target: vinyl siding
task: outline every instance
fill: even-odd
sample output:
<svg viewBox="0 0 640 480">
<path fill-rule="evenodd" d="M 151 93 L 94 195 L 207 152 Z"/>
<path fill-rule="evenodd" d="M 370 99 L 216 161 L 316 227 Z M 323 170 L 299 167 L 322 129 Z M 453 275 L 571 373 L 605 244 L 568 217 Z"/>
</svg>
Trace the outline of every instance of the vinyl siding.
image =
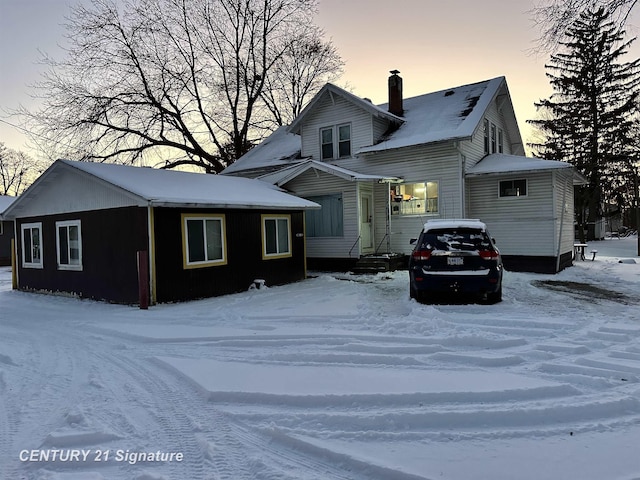
<svg viewBox="0 0 640 480">
<path fill-rule="evenodd" d="M 561 237 L 560 251 L 560 255 L 573 251 L 574 237 L 574 211 L 572 207 L 574 202 L 573 171 L 568 172 L 554 172 L 555 194 L 556 230 L 556 238 Z"/>
<path fill-rule="evenodd" d="M 351 127 L 351 148 L 352 154 L 360 149 L 373 143 L 373 134 L 372 115 L 337 95 L 331 95 L 328 91 L 317 104 L 315 109 L 304 121 L 301 132 L 302 142 L 302 157 L 311 157 L 316 160 L 321 160 L 320 147 L 320 129 L 327 127 L 349 123 Z"/>
<path fill-rule="evenodd" d="M 317 195 L 342 194 L 344 227 L 344 235 L 340 237 L 307 238 L 307 256 L 311 258 L 359 258 L 359 248 L 357 244 L 350 255 L 349 251 L 356 243 L 359 233 L 357 184 L 326 173 L 313 170 L 309 170 L 286 184 L 284 187 L 296 195 L 304 198 Z"/>
<path fill-rule="evenodd" d="M 474 134 L 471 140 L 462 143 L 461 148 L 466 158 L 466 170 L 472 167 L 477 163 L 485 156 L 484 145 L 484 118 L 485 118 L 502 130 L 504 135 L 503 142 L 503 154 L 515 154 L 512 149 L 512 136 L 509 131 L 508 126 L 503 115 L 498 109 L 495 100 L 490 105 Z"/>
<path fill-rule="evenodd" d="M 501 253 L 506 255 L 545 256 L 556 256 L 557 241 L 556 223 L 557 211 L 555 211 L 554 190 L 551 172 L 542 172 L 499 176 L 486 176 L 468 179 L 470 190 L 469 202 L 470 206 L 469 217 L 477 218 L 486 223 L 491 234 L 496 240 Z M 527 197 L 499 198 L 499 182 L 503 180 L 513 180 L 527 178 Z"/>
</svg>

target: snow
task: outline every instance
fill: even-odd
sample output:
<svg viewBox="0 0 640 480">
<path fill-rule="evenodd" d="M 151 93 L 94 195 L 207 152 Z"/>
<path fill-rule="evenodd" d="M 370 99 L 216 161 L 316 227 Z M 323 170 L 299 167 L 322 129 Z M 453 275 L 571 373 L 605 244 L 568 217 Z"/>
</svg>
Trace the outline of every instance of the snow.
<svg viewBox="0 0 640 480">
<path fill-rule="evenodd" d="M 284 209 L 293 208 L 320 208 L 317 204 L 286 193 L 277 187 L 258 180 L 218 175 L 213 175 L 111 164 L 58 160 L 28 189 L 26 193 L 39 188 L 40 183 L 46 184 L 46 179 L 53 171 L 64 166 L 81 171 L 142 198 L 153 206 L 182 205 L 224 208 L 252 208 L 256 207 Z M 12 204 L 11 209 L 16 208 L 23 200 L 27 201 L 29 195 L 25 194 Z M 245 192 L 251 192 L 250 196 Z"/>
<path fill-rule="evenodd" d="M 361 276 L 319 273 L 303 282 L 192 302 L 156 305 L 147 310 L 65 297 L 11 291 L 10 269 L 0 268 L 0 478 L 37 480 L 300 479 L 404 480 L 445 479 L 538 480 L 542 479 L 629 480 L 640 479 L 640 459 L 637 453 L 640 428 L 640 261 L 636 255 L 637 237 L 590 242 L 588 249 L 598 249 L 596 260 L 582 261 L 556 275 L 505 272 L 504 301 L 493 306 L 470 303 L 423 305 L 409 299 L 407 271 Z M 174 455 L 172 460 L 153 460 L 157 452 Z"/>
<path fill-rule="evenodd" d="M 4 195 L 0 195 L 0 218 L 2 218 L 2 215 L 5 210 L 15 201 L 16 197 Z"/>
<path fill-rule="evenodd" d="M 478 220 L 474 219 L 437 219 L 426 221 L 423 227 L 423 232 L 427 232 L 431 229 L 442 229 L 465 228 L 478 229 L 482 231 L 486 231 L 486 225 Z"/>
<path fill-rule="evenodd" d="M 485 157 L 466 172 L 469 175 L 475 175 L 497 173 L 536 171 L 555 169 L 572 168 L 572 165 L 566 162 L 529 157 L 525 157 L 505 154 L 492 154 Z"/>
</svg>

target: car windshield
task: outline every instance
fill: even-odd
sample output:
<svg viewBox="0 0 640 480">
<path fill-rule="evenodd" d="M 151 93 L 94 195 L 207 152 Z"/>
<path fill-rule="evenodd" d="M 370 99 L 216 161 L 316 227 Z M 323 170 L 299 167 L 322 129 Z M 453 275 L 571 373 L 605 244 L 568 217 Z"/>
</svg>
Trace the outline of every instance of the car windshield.
<svg viewBox="0 0 640 480">
<path fill-rule="evenodd" d="M 422 235 L 420 248 L 430 250 L 457 251 L 455 250 L 471 251 L 486 250 L 491 248 L 491 243 L 489 238 L 486 233 L 476 229 L 464 228 L 458 229 L 436 229 L 430 230 Z"/>
</svg>

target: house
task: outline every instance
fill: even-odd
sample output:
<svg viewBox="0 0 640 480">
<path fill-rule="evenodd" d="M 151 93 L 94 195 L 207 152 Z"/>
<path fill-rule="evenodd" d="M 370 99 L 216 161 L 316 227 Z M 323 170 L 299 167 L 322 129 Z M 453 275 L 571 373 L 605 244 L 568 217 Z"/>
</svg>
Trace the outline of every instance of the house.
<svg viewBox="0 0 640 480">
<path fill-rule="evenodd" d="M 322 210 L 309 212 L 306 225 L 308 263 L 311 268 L 353 267 L 360 258 L 373 255 L 411 254 L 410 239 L 416 237 L 426 220 L 434 218 L 479 218 L 487 224 L 503 254 L 506 267 L 513 270 L 556 272 L 571 264 L 573 247 L 573 184 L 583 180 L 568 163 L 526 157 L 506 80 L 501 77 L 405 99 L 402 93 L 403 79 L 393 70 L 388 80 L 389 104 L 377 106 L 332 84 L 325 85 L 288 127 L 281 127 L 262 143 L 224 170 L 222 174 L 262 179 L 321 205 Z"/>
<path fill-rule="evenodd" d="M 302 280 L 306 276 L 304 225 L 304 211 L 319 207 L 312 202 L 287 194 L 277 187 L 257 180 L 116 165 L 58 160 L 37 179 L 5 212 L 5 216 L 16 221 L 17 287 L 22 290 L 64 292 L 84 297 L 129 304 L 143 303 L 145 292 L 149 292 L 151 302 L 171 302 L 218 295 L 247 290 L 258 278 L 269 286 Z"/>
<path fill-rule="evenodd" d="M 11 265 L 11 242 L 14 237 L 14 227 L 12 221 L 4 220 L 2 213 L 12 204 L 16 197 L 0 195 L 0 266 L 4 266 Z"/>
</svg>

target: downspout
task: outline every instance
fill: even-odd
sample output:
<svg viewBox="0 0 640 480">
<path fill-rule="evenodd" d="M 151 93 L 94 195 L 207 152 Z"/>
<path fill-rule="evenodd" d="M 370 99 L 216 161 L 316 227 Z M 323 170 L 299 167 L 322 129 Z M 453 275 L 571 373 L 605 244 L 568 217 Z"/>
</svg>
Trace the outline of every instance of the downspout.
<svg viewBox="0 0 640 480">
<path fill-rule="evenodd" d="M 461 152 L 459 141 L 454 141 L 454 147 L 458 153 L 458 156 L 460 168 L 460 189 L 459 196 L 461 204 L 460 208 L 461 218 L 466 218 L 466 196 L 465 189 L 466 191 L 465 175 L 466 159 L 465 155 Z"/>
<path fill-rule="evenodd" d="M 18 263 L 18 240 L 19 238 L 17 232 L 17 218 L 14 218 L 13 222 L 14 230 L 14 238 L 12 244 L 12 289 L 18 289 L 19 282 Z"/>
</svg>

